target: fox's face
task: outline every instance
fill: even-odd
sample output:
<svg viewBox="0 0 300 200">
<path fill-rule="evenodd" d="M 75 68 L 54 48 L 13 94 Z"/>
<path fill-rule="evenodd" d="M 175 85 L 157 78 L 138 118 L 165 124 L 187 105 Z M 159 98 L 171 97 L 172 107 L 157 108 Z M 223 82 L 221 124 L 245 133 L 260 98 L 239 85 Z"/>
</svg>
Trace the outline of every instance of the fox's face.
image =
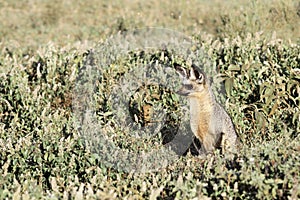
<svg viewBox="0 0 300 200">
<path fill-rule="evenodd" d="M 184 69 L 183 67 L 179 66 L 175 66 L 176 72 L 178 73 L 182 80 L 182 86 L 177 93 L 180 95 L 187 96 L 194 96 L 200 93 L 201 94 L 206 88 L 206 79 L 205 74 L 196 68 L 196 66 L 192 66 L 190 70 Z"/>
</svg>

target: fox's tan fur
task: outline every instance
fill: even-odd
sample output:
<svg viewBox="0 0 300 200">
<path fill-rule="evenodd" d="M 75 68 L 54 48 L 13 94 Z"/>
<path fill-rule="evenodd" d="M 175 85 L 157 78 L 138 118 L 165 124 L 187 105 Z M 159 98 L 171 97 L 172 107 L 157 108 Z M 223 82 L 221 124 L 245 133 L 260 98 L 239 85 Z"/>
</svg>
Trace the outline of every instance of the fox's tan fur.
<svg viewBox="0 0 300 200">
<path fill-rule="evenodd" d="M 209 84 L 208 80 L 203 72 L 202 72 L 194 66 L 188 71 L 180 66 L 176 66 L 176 70 L 183 80 L 182 88 L 178 92 L 179 94 L 188 97 L 190 102 L 190 123 L 192 131 L 202 144 L 203 151 L 206 153 L 211 152 L 216 148 L 221 147 L 225 151 L 236 151 L 237 136 L 231 119 L 224 109 L 216 101 Z"/>
</svg>

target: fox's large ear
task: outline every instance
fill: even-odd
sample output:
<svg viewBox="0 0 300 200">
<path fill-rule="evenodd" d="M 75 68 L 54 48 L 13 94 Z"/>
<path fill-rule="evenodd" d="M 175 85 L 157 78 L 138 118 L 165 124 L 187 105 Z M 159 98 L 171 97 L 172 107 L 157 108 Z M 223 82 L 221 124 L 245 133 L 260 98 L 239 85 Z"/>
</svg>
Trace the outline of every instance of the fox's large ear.
<svg viewBox="0 0 300 200">
<path fill-rule="evenodd" d="M 198 78 L 196 80 L 197 83 L 201 84 L 205 84 L 205 78 L 203 74 L 201 73 L 199 73 Z"/>
<path fill-rule="evenodd" d="M 190 68 L 190 79 L 192 80 L 196 80 L 197 78 L 196 79 L 196 74 L 197 72 L 193 69 L 195 68 Z"/>
<path fill-rule="evenodd" d="M 196 79 L 196 82 L 200 84 L 204 84 L 205 82 L 205 76 L 203 72 L 198 69 L 195 65 L 192 65 L 191 70 L 191 76 L 195 81 Z"/>
<path fill-rule="evenodd" d="M 177 64 L 174 65 L 176 71 L 180 76 L 182 78 L 187 78 L 187 74 L 186 69 L 185 69 L 179 65 Z"/>
</svg>

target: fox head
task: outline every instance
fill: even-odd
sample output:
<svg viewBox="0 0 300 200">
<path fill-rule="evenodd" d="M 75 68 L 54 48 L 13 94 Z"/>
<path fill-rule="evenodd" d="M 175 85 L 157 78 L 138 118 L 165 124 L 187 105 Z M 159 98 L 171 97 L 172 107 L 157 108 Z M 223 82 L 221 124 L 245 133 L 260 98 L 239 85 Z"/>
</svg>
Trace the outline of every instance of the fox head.
<svg viewBox="0 0 300 200">
<path fill-rule="evenodd" d="M 175 67 L 177 73 L 178 73 L 182 80 L 182 87 L 176 92 L 180 95 L 187 96 L 195 96 L 204 92 L 205 90 L 206 92 L 207 84 L 207 79 L 204 73 L 200 70 L 194 65 L 188 70 L 178 65 L 176 66 Z"/>
</svg>

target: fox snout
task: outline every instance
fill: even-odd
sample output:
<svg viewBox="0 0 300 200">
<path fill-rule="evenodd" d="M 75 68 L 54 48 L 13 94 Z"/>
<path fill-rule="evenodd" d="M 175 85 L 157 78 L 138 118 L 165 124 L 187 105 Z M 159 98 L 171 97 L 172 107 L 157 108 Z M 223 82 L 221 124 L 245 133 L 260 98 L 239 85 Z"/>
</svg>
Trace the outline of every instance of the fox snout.
<svg viewBox="0 0 300 200">
<path fill-rule="evenodd" d="M 176 93 L 179 95 L 183 96 L 187 96 L 191 93 L 193 88 L 192 85 L 182 85 L 182 86 Z"/>
<path fill-rule="evenodd" d="M 179 95 L 184 96 L 188 96 L 188 92 L 183 90 L 181 87 L 176 93 Z"/>
</svg>

